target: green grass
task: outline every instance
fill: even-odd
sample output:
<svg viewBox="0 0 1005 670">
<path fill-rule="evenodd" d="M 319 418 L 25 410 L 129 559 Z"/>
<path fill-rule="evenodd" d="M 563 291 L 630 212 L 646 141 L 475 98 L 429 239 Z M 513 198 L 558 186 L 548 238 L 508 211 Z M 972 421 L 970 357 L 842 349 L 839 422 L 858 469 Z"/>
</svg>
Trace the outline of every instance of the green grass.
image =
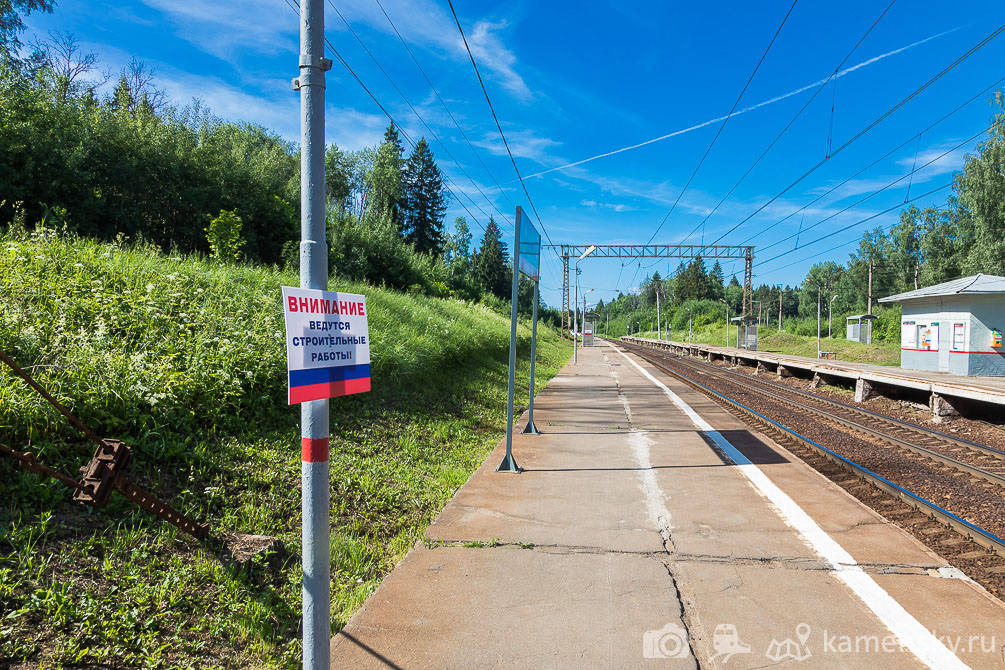
<svg viewBox="0 0 1005 670">
<path fill-rule="evenodd" d="M 0 460 L 0 658 L 31 668 L 94 666 L 160 668 L 299 667 L 300 556 L 299 408 L 286 405 L 284 340 L 279 286 L 299 284 L 294 273 L 167 256 L 147 247 L 88 243 L 41 230 L 29 236 L 0 237 L 0 349 L 29 368 L 37 380 L 102 436 L 122 438 L 134 448 L 133 478 L 219 534 L 232 531 L 276 536 L 281 544 L 242 567 L 224 562 L 211 545 L 202 545 L 117 496 L 101 511 L 74 505 L 65 486 L 23 471 L 8 459 Z M 409 295 L 333 280 L 333 288 L 368 295 L 374 392 L 333 400 L 331 465 L 333 630 L 338 630 L 421 536 L 433 517 L 500 439 L 504 425 L 509 320 L 485 306 Z M 5 369 L 0 371 L 0 442 L 36 453 L 39 460 L 72 476 L 93 450 L 52 408 Z M 539 389 L 570 357 L 569 345 L 551 328 L 539 328 L 537 378 Z M 520 326 L 518 385 L 528 384 L 529 327 Z"/>
<path fill-rule="evenodd" d="M 896 366 L 900 365 L 900 353 L 899 342 L 879 342 L 867 345 L 837 337 L 828 340 L 825 333 L 821 340 L 821 350 L 835 352 L 838 360 L 867 363 L 879 365 Z M 771 326 L 762 326 L 760 334 L 759 349 L 763 351 L 811 357 L 816 357 L 817 349 L 816 337 L 810 337 L 781 332 Z M 725 333 L 721 323 L 692 330 L 692 342 L 720 346 L 725 346 Z M 675 330 L 672 339 L 686 342 L 688 334 L 686 328 L 682 331 Z M 736 346 L 736 334 L 735 325 L 731 325 L 729 332 L 729 346 Z M 642 337 L 656 337 L 655 331 L 642 333 Z"/>
</svg>

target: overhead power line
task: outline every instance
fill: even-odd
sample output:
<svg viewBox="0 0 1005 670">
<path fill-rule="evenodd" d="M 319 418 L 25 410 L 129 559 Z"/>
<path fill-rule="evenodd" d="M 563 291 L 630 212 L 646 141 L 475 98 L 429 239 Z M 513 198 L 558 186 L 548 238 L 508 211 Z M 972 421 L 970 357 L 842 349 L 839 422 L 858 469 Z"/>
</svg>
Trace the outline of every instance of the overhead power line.
<svg viewBox="0 0 1005 670">
<path fill-rule="evenodd" d="M 518 168 L 501 126 L 473 55 L 451 0 L 447 0 L 457 27 L 483 93 L 490 110 L 497 129 L 528 202 L 550 245 L 555 246 L 536 208 Z M 514 250 L 514 254 L 518 254 L 520 250 Z M 556 256 L 559 251 L 555 250 Z"/>
<path fill-rule="evenodd" d="M 816 239 L 804 246 L 809 246 L 816 243 L 874 219 L 900 208 L 906 203 L 899 202 L 893 206 L 848 225 L 838 229 L 821 237 Z M 940 191 L 951 187 L 954 182 L 949 182 L 909 200 L 908 202 L 913 202 L 917 200 L 923 199 Z M 817 253 L 772 270 L 772 272 L 786 268 L 817 256 L 827 252 L 826 251 Z M 755 264 L 755 267 L 782 257 L 792 252 L 791 250 L 785 253 Z"/>
<path fill-rule="evenodd" d="M 892 0 L 835 68 L 832 74 L 820 84 L 810 97 L 782 129 L 746 171 L 695 228 L 683 239 L 682 243 L 689 239 L 699 227 L 703 228 L 708 220 L 733 193 L 782 137 L 793 125 L 807 108 L 824 89 L 838 74 L 844 65 L 893 6 L 897 0 Z"/>
<path fill-rule="evenodd" d="M 389 121 L 398 127 L 406 141 L 414 148 L 416 144 L 401 125 L 397 122 L 355 72 L 326 36 L 324 40 L 329 49 L 336 58 L 361 87 Z M 446 189 L 466 212 L 472 221 L 485 231 L 485 226 L 472 213 L 460 198 L 449 186 L 445 185 Z M 299 3 L 295 0 L 284 0 L 291 10 L 299 16 Z M 448 175 L 444 174 L 445 181 L 452 183 Z M 468 199 L 474 204 L 473 199 Z"/>
<path fill-rule="evenodd" d="M 328 3 L 346 26 L 356 40 L 416 117 L 462 173 L 502 220 L 508 222 L 509 218 L 500 212 L 480 187 L 471 177 L 450 151 L 446 144 L 421 116 L 405 94 L 376 58 L 372 52 L 341 13 L 332 0 L 328 0 Z M 484 215 L 488 216 L 479 206 L 475 205 Z"/>
<path fill-rule="evenodd" d="M 1005 81 L 1005 76 L 997 80 L 923 129 L 913 134 L 899 144 L 858 171 L 828 189 L 806 204 L 777 221 L 757 231 L 743 241 L 740 245 L 745 245 L 797 214 L 804 211 L 809 207 L 823 199 L 841 187 L 881 162 L 923 134 L 928 132 L 962 109 Z"/>
<path fill-rule="evenodd" d="M 510 205 L 515 208 L 515 205 L 483 160 L 481 156 L 475 148 L 432 82 L 420 64 L 407 43 L 402 36 L 379 0 L 374 0 L 413 62 L 450 118 L 453 124 L 467 144 L 473 154 L 497 188 Z"/>
<path fill-rule="evenodd" d="M 943 69 L 888 110 L 870 123 L 843 144 L 833 151 L 831 155 L 821 160 L 794 181 L 716 239 L 712 244 L 717 244 L 725 237 L 733 232 L 801 182 L 807 177 L 838 154 L 870 131 L 887 118 L 951 71 L 1005 30 L 1005 25 L 1002 25 Z"/>
<path fill-rule="evenodd" d="M 961 142 L 928 161 L 923 165 L 919 167 L 915 165 L 910 172 L 906 173 L 893 181 L 865 196 L 854 203 L 810 226 L 802 228 L 801 232 L 804 233 L 857 206 L 883 192 L 926 168 L 971 142 L 991 130 L 994 126 L 992 125 Z M 812 241 L 796 247 L 763 262 L 769 262 L 812 244 L 817 240 Z M 760 249 L 762 251 L 769 249 L 797 236 L 800 233 L 794 233 Z M 906 204 L 910 201 L 906 199 L 897 206 Z"/>
<path fill-rule="evenodd" d="M 670 217 L 686 191 L 697 174 L 722 132 L 759 69 L 799 0 L 794 0 L 788 11 L 761 56 L 758 62 L 727 115 L 723 120 L 712 140 L 671 207 L 646 244 L 650 244 Z"/>
</svg>

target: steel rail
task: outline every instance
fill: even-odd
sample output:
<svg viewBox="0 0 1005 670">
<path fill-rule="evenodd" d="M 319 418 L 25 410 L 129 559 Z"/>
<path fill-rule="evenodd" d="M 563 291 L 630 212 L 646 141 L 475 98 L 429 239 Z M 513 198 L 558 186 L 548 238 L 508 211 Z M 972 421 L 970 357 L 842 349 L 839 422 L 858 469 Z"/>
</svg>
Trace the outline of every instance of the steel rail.
<svg viewBox="0 0 1005 670">
<path fill-rule="evenodd" d="M 984 455 L 991 456 L 1005 461 L 1005 451 L 985 445 L 946 434 L 941 432 L 869 410 L 801 390 L 792 388 L 770 380 L 744 375 L 731 370 L 726 370 L 700 360 L 688 360 L 689 363 L 733 374 L 747 381 L 751 381 L 776 388 L 824 404 L 839 408 L 852 413 L 863 415 L 869 418 L 893 424 L 897 428 L 915 433 L 926 438 L 931 438 L 957 447 L 966 448 Z M 627 343 L 631 346 L 646 348 L 642 345 Z"/>
<path fill-rule="evenodd" d="M 1005 488 L 1005 477 L 979 467 L 964 462 L 939 452 L 907 441 L 861 424 L 853 420 L 832 414 L 824 409 L 801 404 L 797 401 L 751 385 L 751 390 L 801 411 L 810 413 L 821 418 L 825 421 L 833 422 L 856 431 L 861 432 L 900 448 L 904 449 L 965 472 L 970 475 L 987 481 Z M 710 375 L 734 383 L 721 369 L 710 366 L 717 371 Z M 686 365 L 697 366 L 693 362 L 687 361 Z"/>
<path fill-rule="evenodd" d="M 647 361 L 666 373 L 678 378 L 685 383 L 746 414 L 773 432 L 779 431 L 785 436 L 816 451 L 861 479 L 898 498 L 903 502 L 946 525 L 980 545 L 1005 558 L 1005 540 L 914 493 L 892 482 L 857 463 L 740 403 L 663 364 L 642 354 Z"/>
</svg>

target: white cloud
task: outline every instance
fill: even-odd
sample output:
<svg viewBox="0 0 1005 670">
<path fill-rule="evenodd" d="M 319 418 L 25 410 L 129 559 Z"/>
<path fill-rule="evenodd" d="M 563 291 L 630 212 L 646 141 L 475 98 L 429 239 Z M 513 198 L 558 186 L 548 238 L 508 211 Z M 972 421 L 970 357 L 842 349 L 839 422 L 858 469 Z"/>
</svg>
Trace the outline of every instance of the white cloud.
<svg viewBox="0 0 1005 670">
<path fill-rule="evenodd" d="M 622 203 L 615 203 L 599 202 L 595 200 L 591 200 L 583 199 L 580 204 L 583 206 L 591 208 L 605 208 L 610 209 L 616 212 L 623 212 L 636 211 L 638 207 L 633 206 Z"/>
</svg>

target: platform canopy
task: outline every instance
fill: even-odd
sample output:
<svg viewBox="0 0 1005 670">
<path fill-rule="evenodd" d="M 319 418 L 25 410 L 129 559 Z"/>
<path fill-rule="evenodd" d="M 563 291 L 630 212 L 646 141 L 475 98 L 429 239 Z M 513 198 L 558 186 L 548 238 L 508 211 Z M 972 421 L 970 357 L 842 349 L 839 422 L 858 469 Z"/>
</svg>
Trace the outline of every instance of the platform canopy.
<svg viewBox="0 0 1005 670">
<path fill-rule="evenodd" d="M 979 274 L 966 277 L 878 299 L 880 303 L 901 302 L 908 300 L 964 294 L 994 294 L 1005 293 L 1005 277 L 985 274 Z"/>
</svg>

